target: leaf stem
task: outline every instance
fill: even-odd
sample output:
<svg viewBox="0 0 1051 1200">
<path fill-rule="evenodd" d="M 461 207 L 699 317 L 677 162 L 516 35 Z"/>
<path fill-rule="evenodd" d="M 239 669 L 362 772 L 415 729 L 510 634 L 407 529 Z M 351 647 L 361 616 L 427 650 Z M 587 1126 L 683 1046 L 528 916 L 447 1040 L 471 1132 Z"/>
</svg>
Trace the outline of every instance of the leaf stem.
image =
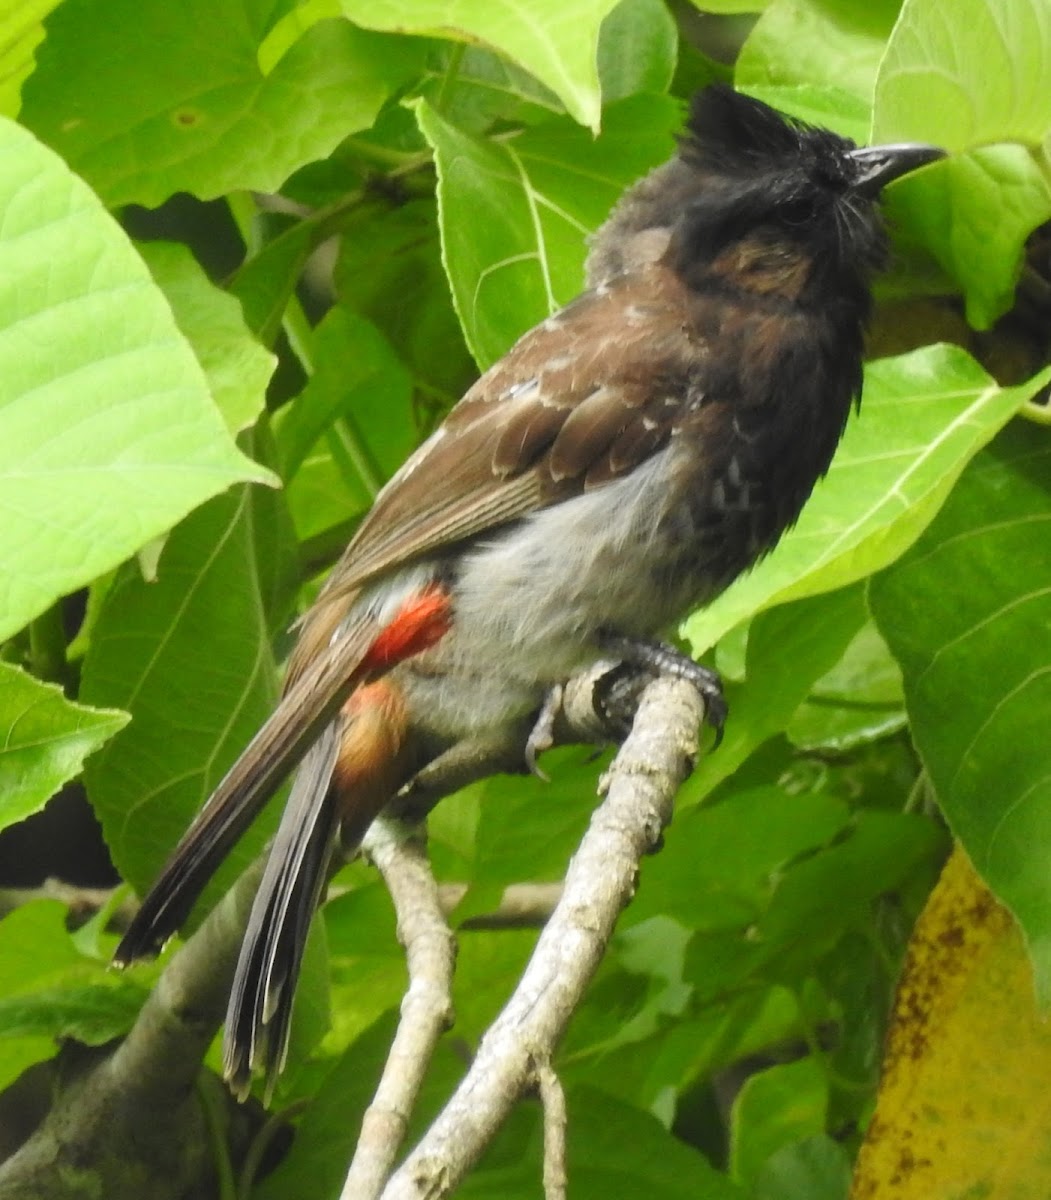
<svg viewBox="0 0 1051 1200">
<path fill-rule="evenodd" d="M 32 621 L 29 627 L 29 661 L 32 673 L 41 679 L 64 684 L 67 680 L 66 640 L 61 599 Z"/>
<path fill-rule="evenodd" d="M 256 205 L 250 193 L 242 190 L 229 193 L 227 197 L 228 208 L 245 245 L 247 258 L 253 256 L 261 247 L 260 239 L 255 219 L 257 212 Z"/>
<path fill-rule="evenodd" d="M 1019 410 L 1019 415 L 1028 420 L 1040 425 L 1051 426 L 1051 400 L 1046 398 L 1042 401 L 1030 400 L 1024 403 Z"/>
<path fill-rule="evenodd" d="M 219 1094 L 220 1085 L 215 1078 L 202 1073 L 199 1077 L 195 1088 L 200 1103 L 208 1138 L 212 1151 L 212 1160 L 215 1167 L 219 1200 L 237 1200 L 237 1195 L 234 1174 L 224 1130 L 224 1123 L 222 1109 L 223 1102 Z"/>
<path fill-rule="evenodd" d="M 913 813 L 922 810 L 926 797 L 928 781 L 927 771 L 923 769 L 918 774 L 903 805 L 902 813 Z"/>
<path fill-rule="evenodd" d="M 313 330 L 298 298 L 293 294 L 287 303 L 282 323 L 291 348 L 307 376 L 312 376 L 316 368 L 313 349 Z"/>
<path fill-rule="evenodd" d="M 457 79 L 466 48 L 465 44 L 461 42 L 453 43 L 446 69 L 443 75 L 438 94 L 435 101 L 435 107 L 437 111 L 444 114 L 447 108 L 450 92 Z"/>
<path fill-rule="evenodd" d="M 350 422 L 345 420 L 336 420 L 327 432 L 327 443 L 334 461 L 344 478 L 350 482 L 357 480 L 368 492 L 371 498 L 375 498 L 384 482 L 375 470 L 365 447 Z"/>
</svg>

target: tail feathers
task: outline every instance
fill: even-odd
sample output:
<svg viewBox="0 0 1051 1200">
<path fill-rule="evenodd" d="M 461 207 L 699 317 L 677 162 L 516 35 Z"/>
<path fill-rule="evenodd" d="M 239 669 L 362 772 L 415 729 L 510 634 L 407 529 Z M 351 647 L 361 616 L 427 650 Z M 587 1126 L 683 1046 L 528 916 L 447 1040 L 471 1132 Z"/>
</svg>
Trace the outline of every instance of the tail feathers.
<svg viewBox="0 0 1051 1200">
<path fill-rule="evenodd" d="M 145 899 L 116 950 L 114 961 L 120 966 L 156 952 L 188 916 L 209 878 L 248 826 L 360 680 L 362 661 L 376 643 L 376 623 L 365 614 L 343 631 L 340 638 L 299 677 L 229 771 L 187 831 Z"/>
<path fill-rule="evenodd" d="M 184 921 L 212 872 L 289 771 L 301 763 L 253 904 L 234 979 L 224 1042 L 224 1071 L 237 1094 L 246 1094 L 255 1067 L 265 1067 L 268 1092 L 279 1073 L 287 1050 L 293 996 L 310 921 L 319 900 L 342 817 L 347 819 L 354 836 L 361 835 L 398 782 L 405 712 L 393 719 L 390 697 L 373 703 L 372 721 L 365 719 L 361 703 L 338 712 L 355 688 L 360 698 L 369 694 L 368 685 L 399 663 L 437 643 L 450 628 L 451 604 L 447 592 L 435 584 L 407 597 L 398 613 L 382 626 L 365 610 L 345 620 L 336 637 L 297 674 L 277 708 L 216 789 L 174 853 L 119 944 L 114 961 L 122 965 L 153 951 Z M 348 729 L 355 729 L 338 789 L 330 786 Z M 354 802 L 341 808 L 337 792 L 345 789 Z"/>
<path fill-rule="evenodd" d="M 114 964 L 123 967 L 140 958 L 157 953 L 167 939 L 183 924 L 211 876 L 256 814 L 256 806 L 238 805 L 214 813 L 214 819 L 203 819 L 209 814 L 206 808 L 187 833 L 139 908 L 115 951 Z"/>
<path fill-rule="evenodd" d="M 330 726 L 339 708 L 355 688 L 439 641 L 450 628 L 450 597 L 437 584 L 408 596 L 397 615 L 381 627 L 369 610 L 356 611 L 342 621 L 337 636 L 298 672 L 278 706 L 227 773 L 176 848 L 118 946 L 113 960 L 120 966 L 157 951 L 187 917 L 211 875 L 266 802 L 326 726 Z"/>
<path fill-rule="evenodd" d="M 251 911 L 234 979 L 227 1015 L 223 1050 L 224 1073 L 236 1095 L 242 1099 L 247 1095 L 255 1069 L 265 1069 L 267 1099 L 287 1053 L 294 993 L 310 922 L 324 886 L 339 823 L 335 796 L 329 785 L 339 750 L 343 718 L 331 722 L 303 759 L 275 840 Z"/>
</svg>

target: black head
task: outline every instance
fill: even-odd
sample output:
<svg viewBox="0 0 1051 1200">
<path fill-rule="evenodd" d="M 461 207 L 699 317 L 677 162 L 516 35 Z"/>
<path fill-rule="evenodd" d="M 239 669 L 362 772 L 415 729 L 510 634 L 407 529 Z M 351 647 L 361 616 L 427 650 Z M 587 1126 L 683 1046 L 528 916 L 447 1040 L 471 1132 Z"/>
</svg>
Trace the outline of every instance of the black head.
<svg viewBox="0 0 1051 1200">
<path fill-rule="evenodd" d="M 694 183 L 679 219 L 675 242 L 676 266 L 688 276 L 718 259 L 725 251 L 747 243 L 753 252 L 738 259 L 763 265 L 763 247 L 770 247 L 768 274 L 780 253 L 806 262 L 808 270 L 793 276 L 799 286 L 798 299 L 829 300 L 844 290 L 864 289 L 871 272 L 884 263 L 886 240 L 877 202 L 880 189 L 894 178 L 943 156 L 935 147 L 914 144 L 858 149 L 853 142 L 832 132 L 789 119 L 763 103 L 718 84 L 695 95 L 687 125 L 680 142 L 679 159 L 692 170 Z"/>
</svg>

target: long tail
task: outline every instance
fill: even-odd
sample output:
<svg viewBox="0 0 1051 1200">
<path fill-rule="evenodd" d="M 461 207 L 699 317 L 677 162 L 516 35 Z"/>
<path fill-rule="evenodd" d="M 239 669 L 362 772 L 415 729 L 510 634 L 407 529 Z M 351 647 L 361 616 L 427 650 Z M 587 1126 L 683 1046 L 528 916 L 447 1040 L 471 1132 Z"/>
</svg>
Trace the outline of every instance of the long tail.
<svg viewBox="0 0 1051 1200">
<path fill-rule="evenodd" d="M 357 845 L 380 810 L 410 772 L 411 754 L 406 710 L 401 693 L 393 681 L 383 680 L 360 686 L 308 752 L 300 766 L 253 903 L 234 978 L 227 1015 L 224 1042 L 224 1073 L 236 1095 L 245 1097 L 257 1067 L 265 1069 L 267 1098 L 284 1063 L 289 1037 L 294 991 L 311 919 L 324 886 L 337 836 L 347 851 Z"/>
<path fill-rule="evenodd" d="M 113 959 L 118 966 L 155 953 L 186 919 L 207 882 L 232 847 L 356 685 L 376 631 L 374 623 L 363 615 L 330 647 L 330 653 L 318 659 L 305 670 L 224 777 L 176 847 L 118 945 Z"/>
<path fill-rule="evenodd" d="M 305 668 L 213 793 L 176 848 L 117 947 L 113 960 L 120 966 L 155 952 L 185 920 L 212 873 L 276 788 L 316 741 L 328 745 L 322 731 L 337 729 L 336 714 L 351 693 L 398 663 L 438 642 L 450 625 L 449 595 L 434 586 L 410 597 L 389 623 L 380 629 L 368 614 L 356 614 L 327 649 Z M 302 814 L 308 843 L 315 826 L 324 825 L 324 786 L 317 786 L 324 760 L 320 746 L 308 777 L 315 782 L 310 799 L 287 807 Z M 309 856 L 312 843 L 303 846 L 296 877 Z"/>
<path fill-rule="evenodd" d="M 339 752 L 342 720 L 338 718 L 325 729 L 301 763 L 250 914 L 235 973 L 226 1020 L 223 1051 L 224 1074 L 238 1098 L 246 1098 L 254 1069 L 265 1066 L 267 1093 L 284 1065 L 290 1027 L 293 995 L 312 916 L 318 904 L 338 830 L 339 816 L 330 782 Z"/>
</svg>

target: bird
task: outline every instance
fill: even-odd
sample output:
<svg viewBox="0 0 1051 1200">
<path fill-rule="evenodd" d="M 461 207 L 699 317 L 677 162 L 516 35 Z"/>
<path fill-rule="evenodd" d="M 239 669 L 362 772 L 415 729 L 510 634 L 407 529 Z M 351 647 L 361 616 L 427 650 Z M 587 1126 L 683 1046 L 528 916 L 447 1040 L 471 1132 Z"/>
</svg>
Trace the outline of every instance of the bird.
<svg viewBox="0 0 1051 1200">
<path fill-rule="evenodd" d="M 720 728 L 725 712 L 716 676 L 657 639 L 674 621 L 711 600 L 771 549 L 794 522 L 831 459 L 862 388 L 862 361 L 874 276 L 888 261 L 888 239 L 878 202 L 884 185 L 943 156 L 943 150 L 918 142 L 864 148 L 829 130 L 793 119 L 723 83 L 695 94 L 673 157 L 627 190 L 590 242 L 585 291 L 525 334 L 485 372 L 380 492 L 299 628 L 279 703 L 197 815 L 142 903 L 114 954 L 120 966 L 154 952 L 184 922 L 210 875 L 270 795 L 294 772 L 294 779 L 249 917 L 231 990 L 224 1037 L 224 1074 L 242 1099 L 260 1071 L 269 1092 L 285 1061 L 294 991 L 306 937 L 337 847 L 353 852 L 376 817 L 427 768 L 504 748 L 530 762 L 542 741 L 545 701 L 572 674 L 610 656 L 638 670 L 681 669 L 702 688 L 710 722 Z"/>
</svg>

